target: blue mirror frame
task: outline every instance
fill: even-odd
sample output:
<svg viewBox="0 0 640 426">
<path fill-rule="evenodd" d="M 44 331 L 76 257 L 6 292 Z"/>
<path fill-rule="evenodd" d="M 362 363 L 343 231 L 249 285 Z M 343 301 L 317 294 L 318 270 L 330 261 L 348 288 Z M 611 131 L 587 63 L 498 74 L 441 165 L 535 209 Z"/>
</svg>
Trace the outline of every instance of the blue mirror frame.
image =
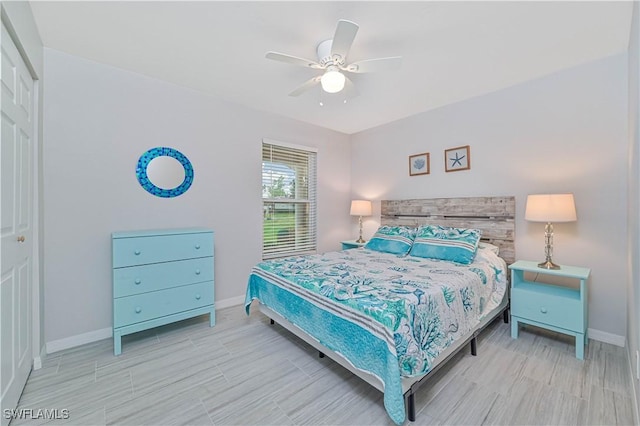
<svg viewBox="0 0 640 426">
<path fill-rule="evenodd" d="M 185 155 L 175 149 L 167 147 L 157 147 L 149 150 L 141 155 L 137 164 L 136 172 L 137 178 L 140 184 L 145 190 L 153 195 L 160 197 L 167 198 L 177 197 L 187 191 L 192 184 L 194 176 L 193 168 L 191 163 Z M 147 172 L 148 164 L 154 159 L 161 156 L 168 156 L 174 158 L 181 163 L 184 169 L 185 175 L 184 181 L 177 187 L 170 189 L 161 188 L 153 184 L 149 179 Z"/>
</svg>

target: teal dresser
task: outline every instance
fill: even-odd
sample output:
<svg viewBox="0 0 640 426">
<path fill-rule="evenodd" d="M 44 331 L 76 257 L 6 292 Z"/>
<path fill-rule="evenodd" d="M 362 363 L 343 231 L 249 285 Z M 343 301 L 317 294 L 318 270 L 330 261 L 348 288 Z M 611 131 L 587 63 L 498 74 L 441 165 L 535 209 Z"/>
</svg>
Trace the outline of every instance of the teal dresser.
<svg viewBox="0 0 640 426">
<path fill-rule="evenodd" d="M 114 355 L 121 355 L 121 336 L 196 316 L 209 313 L 211 326 L 215 325 L 214 292 L 214 234 L 212 230 L 202 228 L 162 230 L 112 233 L 113 292 L 113 323 Z"/>
<path fill-rule="evenodd" d="M 587 268 L 561 265 L 561 269 L 555 270 L 544 269 L 537 266 L 538 262 L 524 261 L 520 260 L 509 266 L 512 272 L 511 287 L 511 332 L 512 338 L 517 338 L 519 323 L 529 324 L 574 336 L 576 340 L 576 357 L 584 360 L 584 349 L 587 342 L 587 321 L 588 317 L 587 306 L 587 280 L 591 271 Z M 578 281 L 579 285 L 575 288 L 548 284 L 526 280 L 524 275 L 526 272 L 573 279 Z"/>
</svg>

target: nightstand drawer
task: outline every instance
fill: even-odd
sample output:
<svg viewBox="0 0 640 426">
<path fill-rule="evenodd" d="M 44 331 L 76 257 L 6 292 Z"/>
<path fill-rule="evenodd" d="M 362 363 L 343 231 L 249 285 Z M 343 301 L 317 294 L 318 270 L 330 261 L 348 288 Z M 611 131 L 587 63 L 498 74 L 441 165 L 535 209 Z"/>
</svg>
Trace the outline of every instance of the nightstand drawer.
<svg viewBox="0 0 640 426">
<path fill-rule="evenodd" d="M 513 288 L 511 294 L 511 315 L 530 320 L 581 333 L 585 331 L 582 312 L 582 303 L 579 299 L 554 296 L 518 288 Z"/>
<path fill-rule="evenodd" d="M 192 234 L 185 234 L 150 236 L 131 238 L 113 238 L 113 264 L 114 268 L 193 258 L 213 256 L 213 233 L 194 233 Z"/>
<path fill-rule="evenodd" d="M 201 258 L 139 266 L 117 268 L 113 270 L 113 285 L 114 299 L 126 296 L 206 281 L 212 281 L 214 277 L 213 266 L 213 257 Z"/>
<path fill-rule="evenodd" d="M 114 300 L 114 327 L 121 327 L 201 307 L 213 304 L 213 281 L 196 284 L 119 298 Z"/>
</svg>

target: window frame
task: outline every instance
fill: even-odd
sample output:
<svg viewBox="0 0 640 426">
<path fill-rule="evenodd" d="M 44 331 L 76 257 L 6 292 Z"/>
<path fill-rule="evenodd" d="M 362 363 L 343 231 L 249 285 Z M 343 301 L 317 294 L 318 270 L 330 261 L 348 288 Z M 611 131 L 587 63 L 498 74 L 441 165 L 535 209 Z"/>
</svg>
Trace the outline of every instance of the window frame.
<svg viewBox="0 0 640 426">
<path fill-rule="evenodd" d="M 264 138 L 261 146 L 262 154 L 262 174 L 261 178 L 263 191 L 261 195 L 263 212 L 262 253 L 263 260 L 317 253 L 317 160 L 318 148 L 300 145 Z M 295 179 L 306 179 L 306 198 L 300 198 L 297 193 L 294 197 L 279 197 L 273 198 L 265 197 L 265 162 L 265 155 L 269 154 L 273 157 L 273 149 L 278 150 L 277 154 L 281 156 L 291 155 L 292 162 L 288 164 L 281 160 L 269 163 L 281 164 L 294 170 L 299 159 L 294 158 L 307 156 L 306 173 L 301 177 L 295 177 Z M 293 234 L 285 233 L 283 243 L 268 246 L 265 237 L 267 216 L 271 210 L 275 213 L 277 204 L 282 205 L 293 205 L 294 227 Z M 299 211 L 299 206 L 307 206 L 306 211 Z M 301 219 L 296 219 L 295 215 L 302 215 Z M 267 153 L 266 149 L 272 150 L 271 153 Z M 297 184 L 294 188 L 301 188 Z"/>
</svg>

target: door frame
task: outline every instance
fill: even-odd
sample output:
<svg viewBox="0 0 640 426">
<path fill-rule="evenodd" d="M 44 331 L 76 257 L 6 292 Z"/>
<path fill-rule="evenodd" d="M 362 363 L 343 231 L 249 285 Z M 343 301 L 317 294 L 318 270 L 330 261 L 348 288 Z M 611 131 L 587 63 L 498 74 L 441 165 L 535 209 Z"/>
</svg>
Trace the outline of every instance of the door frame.
<svg viewBox="0 0 640 426">
<path fill-rule="evenodd" d="M 32 211 L 32 236 L 33 242 L 31 275 L 32 273 L 32 304 L 31 322 L 32 328 L 32 369 L 40 369 L 46 353 L 44 339 L 44 319 L 41 315 L 44 309 L 43 293 L 43 274 L 44 270 L 41 266 L 44 257 L 41 250 L 43 237 L 42 215 L 39 213 L 42 205 L 42 192 L 43 188 L 42 181 L 42 116 L 43 112 L 42 91 L 42 76 L 39 76 L 26 50 L 21 42 L 19 35 L 5 9 L 2 4 L 1 13 L 1 22 L 17 48 L 34 82 L 33 91 L 33 133 L 34 143 L 32 155 L 33 166 L 32 171 L 33 186 Z"/>
</svg>

